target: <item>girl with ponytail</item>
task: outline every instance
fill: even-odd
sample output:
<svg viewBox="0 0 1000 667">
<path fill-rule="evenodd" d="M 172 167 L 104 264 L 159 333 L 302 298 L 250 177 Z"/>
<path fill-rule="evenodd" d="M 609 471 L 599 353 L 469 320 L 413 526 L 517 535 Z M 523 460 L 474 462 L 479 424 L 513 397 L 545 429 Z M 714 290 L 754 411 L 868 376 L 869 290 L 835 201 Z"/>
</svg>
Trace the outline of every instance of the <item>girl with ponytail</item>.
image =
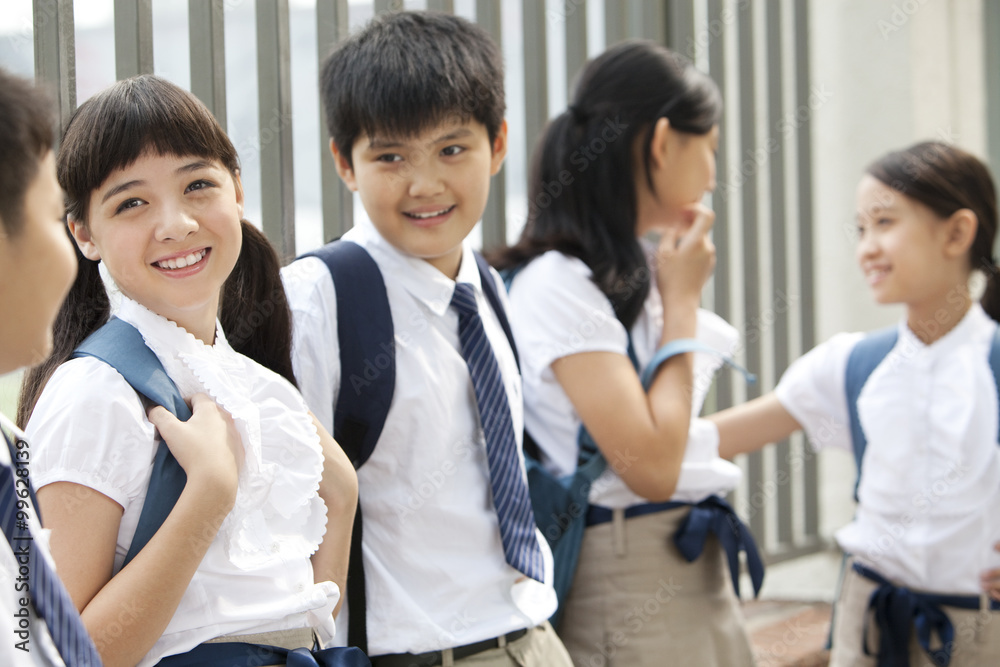
<svg viewBox="0 0 1000 667">
<path fill-rule="evenodd" d="M 58 156 L 58 176 L 67 200 L 67 227 L 76 243 L 81 270 L 57 321 L 53 356 L 26 378 L 19 415 L 32 437 L 32 476 L 51 537 L 52 553 L 69 592 L 106 665 L 217 664 L 224 648 L 246 659 L 254 645 L 264 645 L 270 660 L 254 664 L 285 664 L 282 652 L 319 645 L 333 637 L 333 615 L 345 580 L 357 482 L 347 458 L 309 412 L 295 386 L 290 363 L 290 319 L 278 276 L 278 260 L 264 235 L 242 219 L 243 195 L 236 149 L 208 110 L 191 94 L 154 75 L 122 80 L 81 105 L 68 124 Z M 94 357 L 70 358 L 79 344 L 113 315 L 137 329 L 194 413 L 183 423 L 162 407 L 148 405 L 112 367 Z M 179 498 L 153 537 L 125 563 L 145 501 L 151 500 L 157 432 L 187 476 Z"/>
<path fill-rule="evenodd" d="M 902 303 L 906 312 L 900 324 L 871 334 L 842 332 L 790 365 L 773 393 L 713 416 L 720 434 L 720 452 L 725 456 L 752 451 L 804 428 L 814 447 L 839 447 L 854 452 L 858 466 L 855 519 L 835 535 L 848 558 L 834 618 L 831 666 L 950 664 L 954 667 L 1000 664 L 1000 633 L 991 630 L 1000 620 L 1000 558 L 994 550 L 1000 539 L 1000 447 L 998 443 L 998 383 L 1000 379 L 1000 293 L 993 250 L 997 228 L 996 192 L 990 172 L 980 160 L 955 146 L 926 141 L 883 156 L 870 165 L 857 188 L 858 263 L 878 304 Z M 970 281 L 975 272 L 984 272 L 988 281 L 981 302 L 975 301 Z"/>
<path fill-rule="evenodd" d="M 738 578 L 738 550 L 746 549 L 757 586 L 763 571 L 748 531 L 721 497 L 739 483 L 740 469 L 717 456 L 711 427 L 697 416 L 720 358 L 736 344 L 737 332 L 719 317 L 698 308 L 702 289 L 714 268 L 715 251 L 709 235 L 715 214 L 701 200 L 715 185 L 715 157 L 723 101 L 713 80 L 676 54 L 654 43 L 641 41 L 616 45 L 585 65 L 568 110 L 551 121 L 535 152 L 527 223 L 519 241 L 500 255 L 500 268 L 518 269 L 510 285 L 511 325 L 521 358 L 526 428 L 547 471 L 558 476 L 594 468 L 588 433 L 607 466 L 590 488 L 586 525 L 577 569 L 557 628 L 575 664 L 663 665 L 668 654 L 689 665 L 749 666 L 753 660 L 734 585 Z M 690 527 L 712 523 L 719 531 L 718 540 Z M 551 541 L 559 531 L 542 528 Z M 701 545 L 681 550 L 680 543 Z"/>
</svg>

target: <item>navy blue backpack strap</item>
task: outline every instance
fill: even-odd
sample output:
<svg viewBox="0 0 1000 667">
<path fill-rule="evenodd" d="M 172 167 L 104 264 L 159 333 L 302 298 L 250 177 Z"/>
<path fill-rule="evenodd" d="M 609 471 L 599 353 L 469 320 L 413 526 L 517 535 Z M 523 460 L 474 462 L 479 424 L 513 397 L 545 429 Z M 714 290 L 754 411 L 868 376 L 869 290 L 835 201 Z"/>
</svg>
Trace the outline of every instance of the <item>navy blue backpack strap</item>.
<svg viewBox="0 0 1000 667">
<path fill-rule="evenodd" d="M 375 261 L 365 249 L 353 242 L 340 240 L 328 244 L 302 257 L 316 257 L 323 261 L 329 270 L 336 289 L 341 372 L 341 380 L 334 412 L 334 437 L 357 468 L 369 458 L 380 436 L 393 396 L 395 385 L 395 352 L 394 329 L 383 277 Z"/>
<path fill-rule="evenodd" d="M 395 352 L 394 329 L 383 276 L 372 256 L 359 245 L 350 241 L 336 240 L 302 257 L 315 257 L 324 262 L 334 283 L 337 303 L 341 380 L 334 412 L 334 437 L 357 469 L 370 457 L 382 432 L 395 389 Z M 351 543 L 346 595 L 349 609 L 348 644 L 368 653 L 367 636 L 366 590 L 362 551 L 363 537 L 363 520 L 360 500 L 356 509 Z"/>
<path fill-rule="evenodd" d="M 894 325 L 869 334 L 856 344 L 849 355 L 845 373 L 845 387 L 853 451 L 855 456 L 858 475 L 855 485 L 855 499 L 860 480 L 861 466 L 867 440 L 859 420 L 857 402 L 861 392 L 870 375 L 894 347 L 898 339 L 898 328 Z"/>
<path fill-rule="evenodd" d="M 508 340 L 518 366 L 520 369 L 519 357 L 510 325 L 503 306 L 489 265 L 479 252 L 473 252 L 479 269 L 482 288 L 487 299 L 494 311 Z M 505 279 L 505 284 L 509 290 L 509 285 Z"/>
<path fill-rule="evenodd" d="M 169 377 L 157 357 L 147 346 L 142 336 L 136 328 L 120 319 L 113 318 L 83 341 L 73 354 L 73 358 L 88 356 L 96 358 L 116 369 L 135 391 L 153 403 L 164 407 L 182 421 L 189 420 L 191 412 L 174 383 Z M 158 444 L 149 485 L 133 539 L 123 565 L 129 563 L 159 529 L 179 498 L 186 482 L 186 475 L 161 438 Z"/>
</svg>

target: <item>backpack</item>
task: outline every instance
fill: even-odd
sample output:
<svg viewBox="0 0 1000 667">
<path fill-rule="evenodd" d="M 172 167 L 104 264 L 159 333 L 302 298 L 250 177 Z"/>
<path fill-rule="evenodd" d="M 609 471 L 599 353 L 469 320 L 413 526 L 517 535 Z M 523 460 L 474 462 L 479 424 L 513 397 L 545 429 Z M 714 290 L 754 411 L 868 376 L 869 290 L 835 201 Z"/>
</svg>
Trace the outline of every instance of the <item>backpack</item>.
<svg viewBox="0 0 1000 667">
<path fill-rule="evenodd" d="M 336 240 L 298 258 L 315 257 L 323 261 L 330 272 L 335 286 L 338 317 L 338 338 L 340 345 L 341 382 L 334 411 L 334 437 L 358 470 L 371 456 L 382 431 L 395 389 L 395 356 L 394 329 L 383 277 L 375 261 L 365 249 L 352 241 Z M 365 580 L 362 553 L 363 520 L 358 502 L 351 545 L 346 594 L 349 609 L 348 644 L 367 651 Z M 474 253 L 484 294 L 497 317 L 519 365 L 519 361 L 511 330 L 488 264 L 479 253 Z"/>
<path fill-rule="evenodd" d="M 857 402 L 861 392 L 870 375 L 894 347 L 898 339 L 898 328 L 894 325 L 868 334 L 854 346 L 848 358 L 845 376 L 845 387 L 852 444 L 858 475 L 855 485 L 855 500 L 860 480 L 862 462 L 867 443 L 867 439 L 859 420 Z M 1000 393 L 1000 327 L 998 327 L 992 341 L 989 357 L 989 363 Z M 1000 432 L 997 437 L 1000 443 Z"/>
</svg>

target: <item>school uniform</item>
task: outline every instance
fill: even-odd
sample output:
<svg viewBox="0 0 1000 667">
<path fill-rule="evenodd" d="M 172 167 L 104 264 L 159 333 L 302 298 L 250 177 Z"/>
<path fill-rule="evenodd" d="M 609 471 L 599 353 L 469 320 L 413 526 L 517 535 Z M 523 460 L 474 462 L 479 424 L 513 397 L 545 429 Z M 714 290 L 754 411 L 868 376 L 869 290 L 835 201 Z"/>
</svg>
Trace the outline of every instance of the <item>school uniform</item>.
<svg viewBox="0 0 1000 667">
<path fill-rule="evenodd" d="M 608 461 L 608 467 L 591 487 L 589 498 L 593 511 L 613 516 L 612 521 L 588 522 L 576 574 L 559 631 L 576 665 L 663 665 L 664 655 L 675 655 L 688 665 L 751 665 L 752 659 L 740 609 L 720 545 L 711 537 L 701 557 L 689 563 L 674 546 L 673 537 L 690 506 L 646 513 L 648 501 L 630 490 L 614 470 L 636 463 L 626 459 Z M 556 475 L 569 474 L 576 468 L 581 421 L 550 367 L 555 360 L 582 352 L 610 352 L 627 355 L 629 333 L 641 369 L 650 361 L 659 346 L 664 314 L 655 282 L 630 333 L 615 316 L 611 303 L 592 281 L 592 273 L 583 261 L 551 250 L 530 262 L 516 276 L 511 287 L 511 322 L 522 363 L 527 429 L 539 446 L 545 466 Z M 696 503 L 734 489 L 741 474 L 737 466 L 718 457 L 718 433 L 708 422 L 694 418 L 691 425 L 684 461 L 673 501 Z M 711 313 L 699 310 L 697 338 L 724 354 L 732 353 L 738 336 L 732 327 Z M 693 414 L 696 418 L 720 361 L 716 356 L 695 353 Z M 653 245 L 643 242 L 651 272 L 655 270 Z"/>
<path fill-rule="evenodd" d="M 544 581 L 535 581 L 512 567 L 505 559 L 491 488 L 484 438 L 469 369 L 460 351 L 458 313 L 450 305 L 457 283 L 471 284 L 487 338 L 497 359 L 519 449 L 523 422 L 520 379 L 513 353 L 494 312 L 485 298 L 472 250 L 465 245 L 457 278 L 454 282 L 425 261 L 399 252 L 367 221 L 351 229 L 343 238 L 361 245 L 375 260 L 384 280 L 394 328 L 396 387 L 381 435 L 371 456 L 358 470 L 360 504 L 364 518 L 363 553 L 366 582 L 368 651 L 377 666 L 379 656 L 443 651 L 533 628 L 518 646 L 530 645 L 529 658 L 513 658 L 515 648 L 493 648 L 500 665 L 511 659 L 526 665 L 568 664 L 564 651 L 545 621 L 555 611 L 551 553 L 536 529 L 544 562 Z M 337 321 L 351 313 L 337 313 L 336 290 L 327 267 L 317 258 L 304 258 L 283 269 L 283 278 L 294 319 L 293 361 L 300 388 L 321 423 L 333 432 L 333 407 L 341 384 Z M 375 357 L 370 364 L 371 376 L 351 380 L 360 392 L 386 362 Z M 346 642 L 346 619 L 352 610 L 341 611 L 338 640 Z M 485 652 L 467 659 L 476 664 L 493 664 Z M 491 273 L 503 293 L 498 275 Z"/>
<path fill-rule="evenodd" d="M 957 326 L 935 343 L 926 346 L 901 321 L 898 342 L 869 377 L 857 400 L 858 415 L 868 442 L 862 462 L 855 519 L 836 533 L 836 540 L 867 575 L 849 567 L 835 613 L 832 665 L 875 665 L 862 649 L 862 629 L 869 614 L 868 596 L 878 587 L 873 577 L 923 593 L 980 597 L 979 573 L 1000 566 L 1000 556 L 992 548 L 1000 538 L 1000 448 L 998 444 L 998 390 L 987 360 L 997 324 L 975 303 Z M 778 400 L 804 428 L 814 446 L 852 449 L 844 381 L 849 354 L 863 334 L 839 334 L 790 365 L 775 391 Z M 1000 664 L 1000 615 L 944 607 L 956 630 L 951 666 Z M 932 664 L 913 639 L 910 664 Z M 870 621 L 869 649 L 878 648 L 879 631 Z"/>
<path fill-rule="evenodd" d="M 0 664 L 15 666 L 61 666 L 65 664 L 54 644 L 47 624 L 38 615 L 30 600 L 27 584 L 27 572 L 21 572 L 22 563 L 18 561 L 13 544 L 0 535 L 0 628 L 0 634 L 4 639 L 0 644 Z M 27 504 L 25 521 L 32 540 L 54 571 L 54 564 L 49 556 L 48 538 L 49 531 L 42 529 L 37 510 L 30 498 L 22 498 Z M 26 442 L 23 433 L 1 413 L 0 415 L 0 466 L 14 470 L 8 443 Z M 31 459 L 33 448 L 29 445 L 17 450 L 28 454 L 21 458 L 30 480 L 33 475 L 34 469 Z"/>
<path fill-rule="evenodd" d="M 224 636 L 276 633 L 273 645 L 290 636 L 299 642 L 329 642 L 335 633 L 332 612 L 340 596 L 334 582 L 314 583 L 310 558 L 325 535 L 326 505 L 317 493 L 324 462 L 318 434 L 300 394 L 283 378 L 233 350 L 217 324 L 215 345 L 205 345 L 183 329 L 123 296 L 116 316 L 136 327 L 186 400 L 199 391 L 210 396 L 232 416 L 246 450 L 234 508 L 225 519 L 160 639 L 139 663 L 141 667 L 155 664 L 163 657 L 186 652 L 201 644 Z M 85 485 L 105 495 L 124 508 L 116 544 L 113 574 L 118 572 L 132 541 L 149 482 L 156 445 L 154 428 L 138 395 L 114 369 L 90 356 L 66 362 L 57 369 L 42 392 L 27 429 L 34 446 L 33 478 L 38 487 L 61 481 Z M 122 622 L 143 611 L 124 609 Z"/>
</svg>

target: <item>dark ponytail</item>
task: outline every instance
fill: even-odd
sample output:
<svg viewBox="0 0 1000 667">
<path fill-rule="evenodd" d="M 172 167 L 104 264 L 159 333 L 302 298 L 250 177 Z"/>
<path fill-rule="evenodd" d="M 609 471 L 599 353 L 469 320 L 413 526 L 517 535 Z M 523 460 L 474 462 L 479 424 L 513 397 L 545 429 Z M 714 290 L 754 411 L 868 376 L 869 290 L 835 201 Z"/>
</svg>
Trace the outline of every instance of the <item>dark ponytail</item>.
<svg viewBox="0 0 1000 667">
<path fill-rule="evenodd" d="M 280 277 L 280 262 L 272 245 L 264 234 L 251 224 L 242 220 L 243 240 L 240 255 L 233 270 L 224 285 L 220 305 L 220 322 L 230 344 L 236 350 L 277 373 L 296 385 L 291 358 L 291 346 L 292 328 L 290 311 Z"/>
<path fill-rule="evenodd" d="M 78 261 L 77 275 L 68 295 L 62 305 L 53 326 L 53 351 L 46 360 L 26 372 L 22 381 L 16 419 L 18 426 L 24 428 L 45 385 L 58 366 L 68 360 L 76 348 L 88 336 L 107 321 L 110 315 L 110 303 L 100 274 L 98 262 L 90 260 L 83 256 L 76 243 L 71 239 Z"/>
<path fill-rule="evenodd" d="M 610 300 L 619 319 L 629 328 L 638 316 L 650 288 L 650 273 L 636 235 L 637 202 L 636 190 L 640 183 L 652 188 L 649 173 L 653 125 L 660 118 L 667 117 L 675 130 L 701 136 L 711 131 L 721 118 L 722 98 L 713 81 L 676 53 L 650 41 L 630 41 L 614 46 L 587 64 L 581 75 L 568 110 L 551 121 L 535 149 L 529 187 L 529 208 L 524 229 L 517 244 L 490 256 L 499 268 L 510 268 L 524 263 L 551 249 L 582 259 L 593 272 L 593 281 Z"/>
<path fill-rule="evenodd" d="M 977 216 L 977 232 L 969 251 L 970 269 L 984 272 L 987 279 L 986 289 L 981 299 L 982 308 L 993 319 L 1000 322 L 1000 273 L 993 256 L 993 248 L 997 230 L 997 206 L 995 185 L 988 169 L 978 158 L 952 145 L 933 141 L 919 143 L 905 149 L 889 153 L 869 166 L 867 172 L 884 184 L 928 208 L 941 218 L 947 218 L 960 209 L 970 209 Z"/>
</svg>

